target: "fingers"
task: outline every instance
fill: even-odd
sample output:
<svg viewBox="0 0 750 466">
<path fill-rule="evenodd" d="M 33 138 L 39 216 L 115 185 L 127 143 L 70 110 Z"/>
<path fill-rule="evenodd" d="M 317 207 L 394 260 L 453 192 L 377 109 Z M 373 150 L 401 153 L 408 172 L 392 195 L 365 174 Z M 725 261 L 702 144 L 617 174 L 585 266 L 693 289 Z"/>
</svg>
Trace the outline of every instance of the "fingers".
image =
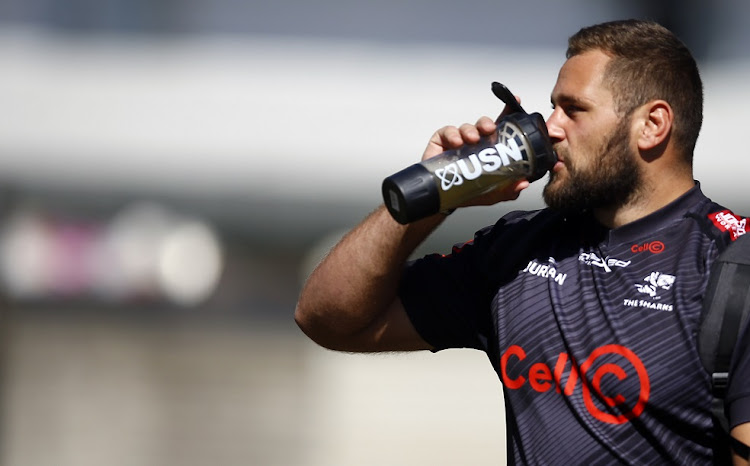
<svg viewBox="0 0 750 466">
<path fill-rule="evenodd" d="M 465 123 L 459 127 L 451 126 L 447 126 L 442 128 L 433 134 L 423 156 L 423 160 L 450 149 L 456 149 L 468 144 L 475 144 L 479 142 L 481 137 L 491 135 L 496 129 L 496 123 L 489 117 L 483 116 L 474 124 Z"/>
<path fill-rule="evenodd" d="M 497 127 L 496 123 L 488 117 L 484 116 L 479 118 L 475 124 L 469 124 L 467 123 L 458 128 L 459 132 L 464 144 L 475 144 L 479 142 L 481 137 L 493 134 Z"/>
<path fill-rule="evenodd" d="M 435 156 L 447 150 L 457 148 L 462 145 L 462 139 L 456 127 L 444 127 L 433 134 L 423 154 L 422 161 Z"/>
<path fill-rule="evenodd" d="M 486 116 L 481 116 L 477 121 L 475 126 L 477 130 L 481 136 L 487 136 L 493 134 L 497 128 L 497 123 L 490 118 Z"/>
</svg>

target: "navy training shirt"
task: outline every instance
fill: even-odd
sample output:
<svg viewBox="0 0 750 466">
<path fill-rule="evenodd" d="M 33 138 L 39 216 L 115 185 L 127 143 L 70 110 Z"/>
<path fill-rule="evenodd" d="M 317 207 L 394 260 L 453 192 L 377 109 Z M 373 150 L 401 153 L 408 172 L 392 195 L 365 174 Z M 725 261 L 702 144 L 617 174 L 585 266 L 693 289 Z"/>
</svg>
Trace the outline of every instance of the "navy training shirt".
<svg viewBox="0 0 750 466">
<path fill-rule="evenodd" d="M 450 256 L 429 255 L 406 266 L 399 294 L 409 316 L 420 335 L 437 350 L 448 348 L 475 348 L 486 352 L 503 385 L 506 409 L 508 460 L 512 464 L 710 464 L 713 460 L 714 437 L 710 410 L 710 379 L 700 361 L 696 340 L 709 268 L 721 249 L 745 232 L 745 219 L 710 201 L 697 186 L 672 203 L 647 217 L 613 230 L 603 228 L 589 214 L 567 215 L 549 210 L 509 213 L 494 226 L 479 231 L 471 242 L 455 247 Z M 750 421 L 750 331 L 744 330 L 734 354 L 727 400 L 731 426 Z"/>
</svg>

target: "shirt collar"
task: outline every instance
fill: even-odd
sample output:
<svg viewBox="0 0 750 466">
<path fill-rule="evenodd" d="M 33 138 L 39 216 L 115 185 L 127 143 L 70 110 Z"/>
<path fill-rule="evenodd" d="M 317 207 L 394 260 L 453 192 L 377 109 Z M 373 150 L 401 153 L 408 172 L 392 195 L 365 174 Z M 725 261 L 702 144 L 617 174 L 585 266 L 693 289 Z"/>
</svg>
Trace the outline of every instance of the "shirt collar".
<svg viewBox="0 0 750 466">
<path fill-rule="evenodd" d="M 711 201 L 702 193 L 699 182 L 696 181 L 695 186 L 673 201 L 665 206 L 650 214 L 637 220 L 617 228 L 609 230 L 608 235 L 610 244 L 614 244 L 630 240 L 635 240 L 643 236 L 644 232 L 655 232 L 681 221 L 685 217 L 688 212 L 695 211 L 702 203 Z"/>
</svg>

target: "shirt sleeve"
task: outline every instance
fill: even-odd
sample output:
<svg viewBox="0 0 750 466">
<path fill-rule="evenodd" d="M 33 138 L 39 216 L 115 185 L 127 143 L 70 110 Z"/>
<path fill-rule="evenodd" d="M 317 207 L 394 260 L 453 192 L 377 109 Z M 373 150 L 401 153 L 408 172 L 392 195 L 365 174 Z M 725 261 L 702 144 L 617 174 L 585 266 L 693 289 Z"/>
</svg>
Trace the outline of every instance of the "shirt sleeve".
<svg viewBox="0 0 750 466">
<path fill-rule="evenodd" d="M 492 301 L 497 290 L 497 285 L 509 274 L 516 273 L 517 265 L 522 262 L 523 253 L 534 241 L 530 224 L 544 223 L 546 218 L 537 216 L 538 212 L 519 212 L 508 213 L 492 227 L 485 228 L 477 232 L 472 241 L 456 246 L 449 255 L 430 255 L 408 264 L 402 278 L 399 295 L 412 323 L 423 339 L 437 350 L 449 348 L 473 348 L 489 352 L 488 343 L 494 335 Z"/>
<path fill-rule="evenodd" d="M 400 286 L 399 295 L 410 319 L 422 338 L 433 346 L 436 351 L 448 348 L 472 348 L 486 350 L 486 345 L 490 308 L 490 302 L 483 287 L 483 279 L 478 273 L 477 259 L 482 254 L 476 240 L 453 248 L 453 253 L 446 255 L 432 254 L 407 265 Z"/>
</svg>

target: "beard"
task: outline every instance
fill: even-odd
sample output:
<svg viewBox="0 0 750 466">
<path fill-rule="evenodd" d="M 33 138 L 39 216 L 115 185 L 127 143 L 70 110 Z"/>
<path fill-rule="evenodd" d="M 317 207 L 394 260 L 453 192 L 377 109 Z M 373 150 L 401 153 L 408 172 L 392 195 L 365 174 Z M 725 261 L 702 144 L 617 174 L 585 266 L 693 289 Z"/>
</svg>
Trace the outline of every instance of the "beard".
<svg viewBox="0 0 750 466">
<path fill-rule="evenodd" d="M 623 206 L 634 197 L 640 187 L 641 179 L 639 169 L 629 145 L 629 130 L 628 119 L 623 119 L 595 153 L 595 159 L 585 170 L 570 165 L 569 151 L 561 151 L 567 170 L 567 179 L 561 178 L 559 174 L 550 171 L 550 178 L 543 192 L 544 201 L 551 208 L 556 210 L 579 211 L 598 208 Z"/>
</svg>

